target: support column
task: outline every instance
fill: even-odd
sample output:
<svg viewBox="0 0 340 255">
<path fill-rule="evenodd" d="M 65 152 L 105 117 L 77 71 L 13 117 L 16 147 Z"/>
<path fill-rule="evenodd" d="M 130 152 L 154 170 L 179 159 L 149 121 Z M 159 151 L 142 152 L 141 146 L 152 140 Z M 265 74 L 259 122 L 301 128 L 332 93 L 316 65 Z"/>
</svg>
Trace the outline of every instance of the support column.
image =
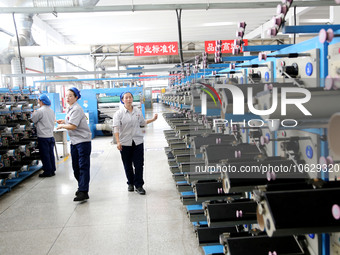
<svg viewBox="0 0 340 255">
<path fill-rule="evenodd" d="M 207 115 L 207 94 L 203 93 L 201 95 L 201 114 Z"/>
<path fill-rule="evenodd" d="M 340 24 L 340 15 L 335 15 L 340 13 L 340 6 L 330 6 L 330 23 L 333 24 Z"/>
<path fill-rule="evenodd" d="M 295 6 L 292 8 L 291 9 L 292 13 L 289 18 L 289 26 L 295 26 L 299 25 L 300 21 L 299 23 L 299 15 L 297 13 L 297 7 Z M 296 42 L 296 37 L 300 37 L 299 36 L 298 34 L 289 34 L 289 38 L 293 38 L 294 39 L 293 41 L 294 45 Z"/>
</svg>

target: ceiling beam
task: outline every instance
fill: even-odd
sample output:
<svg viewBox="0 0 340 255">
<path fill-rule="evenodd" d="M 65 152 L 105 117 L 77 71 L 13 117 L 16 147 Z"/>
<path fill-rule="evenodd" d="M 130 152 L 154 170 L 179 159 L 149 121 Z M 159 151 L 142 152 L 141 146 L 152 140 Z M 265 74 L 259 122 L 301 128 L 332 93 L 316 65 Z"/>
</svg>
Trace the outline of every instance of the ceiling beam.
<svg viewBox="0 0 340 255">
<path fill-rule="evenodd" d="M 54 13 L 74 13 L 103 12 L 122 12 L 129 11 L 133 12 L 138 11 L 170 11 L 178 9 L 187 10 L 198 10 L 221 9 L 243 9 L 266 8 L 274 8 L 278 6 L 278 1 L 273 1 L 267 2 L 260 1 L 256 2 L 240 2 L 218 3 L 208 3 L 204 4 L 200 3 L 190 4 L 148 4 L 126 5 L 101 6 L 85 7 L 15 7 L 0 7 L 0 13 L 27 13 L 31 14 Z M 293 6 L 302 7 L 325 6 L 335 6 L 336 4 L 334 0 L 325 0 L 321 1 L 317 0 L 297 0 L 293 2 Z"/>
<path fill-rule="evenodd" d="M 123 73 L 132 74 L 137 73 L 137 74 L 141 73 L 166 72 L 173 71 L 178 72 L 176 71 L 181 71 L 181 68 L 155 68 L 151 69 L 138 69 L 118 70 L 97 71 L 76 72 L 63 72 L 43 73 L 34 73 L 14 74 L 2 74 L 3 76 L 8 77 L 35 77 L 60 76 L 81 75 L 102 74 L 118 74 Z"/>
</svg>

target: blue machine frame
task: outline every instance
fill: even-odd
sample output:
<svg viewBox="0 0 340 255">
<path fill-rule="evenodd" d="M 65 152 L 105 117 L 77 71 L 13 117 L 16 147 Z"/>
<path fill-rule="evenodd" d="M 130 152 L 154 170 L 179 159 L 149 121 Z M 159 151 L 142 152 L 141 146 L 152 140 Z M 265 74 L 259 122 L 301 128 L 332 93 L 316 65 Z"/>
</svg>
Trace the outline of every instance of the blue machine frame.
<svg viewBox="0 0 340 255">
<path fill-rule="evenodd" d="M 305 52 L 310 50 L 319 49 L 319 58 L 320 62 L 319 69 L 319 73 L 320 87 L 325 87 L 325 79 L 327 76 L 329 71 L 328 60 L 328 46 L 331 45 L 340 43 L 340 36 L 335 36 L 330 44 L 329 42 L 321 43 L 318 36 L 298 44 L 290 45 L 272 46 L 270 50 L 267 46 L 247 46 L 246 50 L 252 51 L 275 50 L 277 51 L 270 53 L 265 61 L 261 61 L 256 57 L 252 56 L 242 57 L 243 56 L 235 57 L 223 57 L 222 60 L 227 62 L 232 61 L 248 61 L 237 65 L 240 67 L 232 71 L 241 70 L 242 65 L 261 64 L 272 62 L 272 66 L 273 70 L 276 70 L 276 58 L 270 56 L 280 54 L 284 54 Z M 186 81 L 189 81 L 202 75 L 206 75 L 214 69 L 210 68 L 216 68 L 217 76 L 219 71 L 222 73 L 231 71 L 228 63 L 224 63 L 220 64 L 215 64 L 209 65 L 209 68 L 193 76 L 186 77 L 180 85 L 184 85 Z M 322 255 L 330 255 L 330 242 L 328 234 L 322 234 L 320 239 L 319 248 Z M 283 32 L 290 33 L 301 33 L 301 29 L 308 32 L 320 31 L 320 27 L 316 28 L 307 28 L 310 30 L 305 30 L 305 27 L 298 26 L 296 27 L 286 27 Z M 329 154 L 328 147 L 328 143 L 325 141 L 321 141 L 320 156 L 326 156 Z M 316 129 L 305 129 L 305 131 L 320 135 L 327 135 L 327 129 L 323 128 L 318 128 Z M 328 181 L 328 173 L 322 172 L 321 178 Z M 332 28 L 335 28 L 335 34 L 340 34 L 340 30 L 336 30 L 340 25 L 332 26 Z M 276 81 L 276 72 L 272 71 L 273 81 Z M 277 155 L 277 142 L 275 142 L 274 154 Z M 195 107 L 195 111 L 200 111 L 199 107 Z M 277 132 L 275 132 L 273 137 L 277 138 Z M 206 255 L 210 253 L 205 250 Z M 209 108 L 207 114 L 210 115 Z M 228 114 L 229 119 L 231 114 Z M 247 70 L 245 70 L 245 71 L 247 75 Z M 213 76 L 212 74 L 207 76 Z M 183 108 L 182 106 L 177 106 Z"/>
</svg>

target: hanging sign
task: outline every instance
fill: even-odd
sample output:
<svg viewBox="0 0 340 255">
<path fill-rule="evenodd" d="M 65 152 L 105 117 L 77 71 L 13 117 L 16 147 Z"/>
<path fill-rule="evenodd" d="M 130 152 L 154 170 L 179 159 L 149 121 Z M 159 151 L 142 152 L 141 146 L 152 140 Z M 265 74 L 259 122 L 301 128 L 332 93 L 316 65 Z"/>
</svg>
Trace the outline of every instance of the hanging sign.
<svg viewBox="0 0 340 255">
<path fill-rule="evenodd" d="M 234 40 L 222 40 L 221 51 L 223 53 L 232 53 L 232 49 L 236 46 L 234 44 Z M 216 51 L 216 41 L 205 41 L 205 52 L 207 52 L 209 54 L 214 54 Z M 244 44 L 243 45 L 247 46 L 248 44 L 248 40 L 246 39 L 243 40 Z M 242 51 L 242 46 L 241 48 L 241 53 Z M 237 48 L 239 47 L 238 45 Z"/>
<path fill-rule="evenodd" d="M 146 56 L 165 55 L 178 55 L 178 42 L 152 42 L 150 43 L 134 43 L 134 56 Z"/>
</svg>

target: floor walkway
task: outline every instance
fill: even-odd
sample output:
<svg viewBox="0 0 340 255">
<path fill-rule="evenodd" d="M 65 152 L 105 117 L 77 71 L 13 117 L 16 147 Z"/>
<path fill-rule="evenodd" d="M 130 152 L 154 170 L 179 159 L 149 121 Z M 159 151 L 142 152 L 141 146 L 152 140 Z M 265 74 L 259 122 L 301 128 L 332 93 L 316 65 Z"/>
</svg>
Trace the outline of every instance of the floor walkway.
<svg viewBox="0 0 340 255">
<path fill-rule="evenodd" d="M 28 254 L 37 255 L 77 255 L 125 255 L 156 255 L 167 254 L 182 255 L 203 254 L 199 246 L 191 225 L 181 202 L 169 169 L 164 149 L 167 144 L 162 131 L 169 128 L 162 116 L 163 106 L 155 103 L 153 109 L 147 112 L 147 118 L 152 118 L 154 112 L 159 114 L 159 119 L 146 127 L 145 144 L 145 170 L 144 175 L 146 196 L 142 196 L 134 192 L 127 192 L 126 180 L 119 152 L 111 142 L 113 137 L 97 137 L 92 141 L 90 199 L 84 203 L 73 202 L 74 193 L 78 187 L 73 176 L 70 158 L 58 161 L 56 176 L 51 178 L 38 178 L 38 173 L 22 183 L 10 192 L 0 198 L 0 255 L 24 255 Z"/>
</svg>

